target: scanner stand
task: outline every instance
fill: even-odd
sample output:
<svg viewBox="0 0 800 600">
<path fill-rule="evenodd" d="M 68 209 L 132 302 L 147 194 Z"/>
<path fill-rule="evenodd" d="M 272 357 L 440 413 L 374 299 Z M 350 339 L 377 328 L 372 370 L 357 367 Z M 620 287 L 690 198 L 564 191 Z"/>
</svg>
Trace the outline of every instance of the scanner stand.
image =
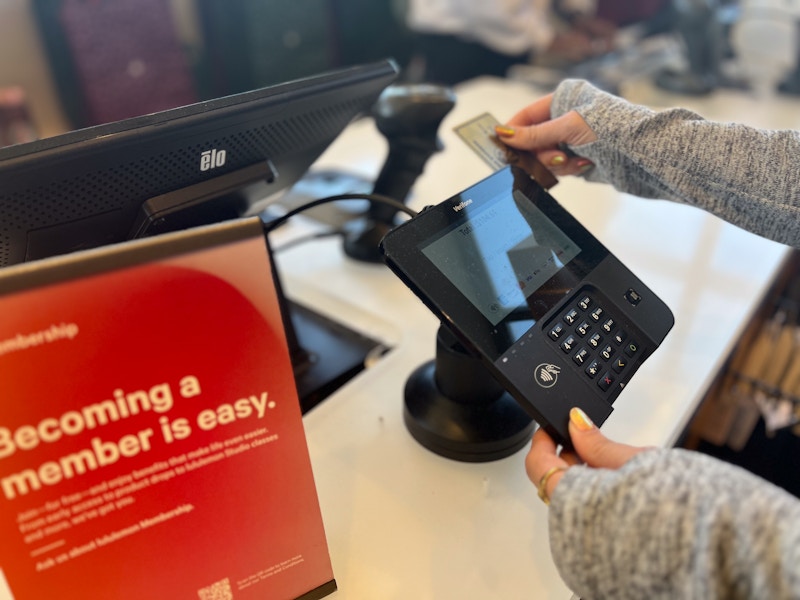
<svg viewBox="0 0 800 600">
<path fill-rule="evenodd" d="M 444 457 L 465 462 L 487 462 L 507 457 L 521 449 L 529 442 L 536 425 L 514 399 L 496 381 L 479 359 L 470 354 L 446 326 L 440 324 L 436 340 L 436 358 L 416 368 L 407 381 L 404 393 L 404 420 L 407 428 L 416 441 L 429 450 Z"/>
</svg>

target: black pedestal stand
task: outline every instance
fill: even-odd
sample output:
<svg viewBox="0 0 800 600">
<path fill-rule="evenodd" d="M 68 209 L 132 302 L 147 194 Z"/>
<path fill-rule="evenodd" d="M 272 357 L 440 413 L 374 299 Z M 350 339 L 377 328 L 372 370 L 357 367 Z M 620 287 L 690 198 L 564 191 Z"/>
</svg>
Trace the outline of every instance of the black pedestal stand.
<svg viewBox="0 0 800 600">
<path fill-rule="evenodd" d="M 357 332 L 307 307 L 289 300 L 284 293 L 280 275 L 277 268 L 268 234 L 273 223 L 265 222 L 265 240 L 291 361 L 302 413 L 307 413 L 352 378 L 366 368 L 367 358 L 379 351 L 385 352 L 389 350 L 379 342 Z"/>
<path fill-rule="evenodd" d="M 404 420 L 411 435 L 426 448 L 441 456 L 466 462 L 488 462 L 509 456 L 528 444 L 536 425 L 512 397 L 504 391 L 478 359 L 472 356 L 446 327 L 440 325 L 436 342 L 436 360 L 424 364 L 412 373 L 405 386 Z"/>
<path fill-rule="evenodd" d="M 371 192 L 405 202 L 414 183 L 422 172 L 426 163 L 432 154 L 441 150 L 442 144 L 438 137 L 438 129 L 443 117 L 455 106 L 455 95 L 449 88 L 427 84 L 390 85 L 381 95 L 372 110 L 377 128 L 388 142 L 389 152 Z M 384 204 L 372 203 L 361 221 L 352 223 L 345 235 L 344 253 L 351 258 L 365 262 L 382 263 L 384 259 L 378 245 L 386 233 L 396 225 L 395 220 L 397 209 Z"/>
</svg>

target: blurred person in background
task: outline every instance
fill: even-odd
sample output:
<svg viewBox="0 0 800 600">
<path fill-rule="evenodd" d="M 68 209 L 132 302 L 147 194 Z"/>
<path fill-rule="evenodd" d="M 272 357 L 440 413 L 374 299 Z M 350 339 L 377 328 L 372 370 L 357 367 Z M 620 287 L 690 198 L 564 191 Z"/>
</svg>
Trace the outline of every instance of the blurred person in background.
<svg viewBox="0 0 800 600">
<path fill-rule="evenodd" d="M 595 17 L 591 0 L 504 0 L 485 2 L 478 0 L 408 0 L 407 25 L 415 35 L 417 53 L 424 62 L 424 80 L 449 86 L 481 75 L 504 76 L 512 65 L 529 63 L 532 57 L 546 57 L 550 60 L 564 64 L 576 63 L 605 53 L 612 49 L 616 26 L 611 22 Z"/>
</svg>

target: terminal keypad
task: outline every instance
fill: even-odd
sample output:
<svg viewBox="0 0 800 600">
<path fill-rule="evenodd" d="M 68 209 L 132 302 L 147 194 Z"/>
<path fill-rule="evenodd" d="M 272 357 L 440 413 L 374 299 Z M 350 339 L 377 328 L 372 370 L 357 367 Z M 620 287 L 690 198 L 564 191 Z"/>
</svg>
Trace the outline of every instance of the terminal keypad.
<svg viewBox="0 0 800 600">
<path fill-rule="evenodd" d="M 594 292 L 581 292 L 565 305 L 557 316 L 545 326 L 545 330 L 552 341 L 569 360 L 573 367 L 581 371 L 583 377 L 592 382 L 601 393 L 607 393 L 631 372 L 631 365 L 640 352 L 639 344 L 633 326 L 626 324 L 625 319 L 615 313 L 615 307 Z"/>
</svg>

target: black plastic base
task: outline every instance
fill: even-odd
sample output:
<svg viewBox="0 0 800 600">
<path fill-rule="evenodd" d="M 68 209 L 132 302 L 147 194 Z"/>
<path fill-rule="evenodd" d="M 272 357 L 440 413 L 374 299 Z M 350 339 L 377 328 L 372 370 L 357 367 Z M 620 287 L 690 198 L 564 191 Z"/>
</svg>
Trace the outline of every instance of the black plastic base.
<svg viewBox="0 0 800 600">
<path fill-rule="evenodd" d="M 295 378 L 303 414 L 309 411 L 366 368 L 366 359 L 377 352 L 384 353 L 389 350 L 378 342 L 299 304 L 289 301 L 289 310 L 299 344 L 305 351 L 307 356 L 303 364 L 295 364 Z"/>
<path fill-rule="evenodd" d="M 405 392 L 404 421 L 412 437 L 429 450 L 444 457 L 465 462 L 486 462 L 501 459 L 514 454 L 528 443 L 536 426 L 531 419 L 507 392 L 484 403 L 464 403 L 455 401 L 442 393 L 436 383 L 435 361 L 429 361 L 414 371 L 406 383 Z"/>
<path fill-rule="evenodd" d="M 389 224 L 366 219 L 352 223 L 346 233 L 343 248 L 346 255 L 350 258 L 364 262 L 383 264 L 383 256 L 380 249 L 380 243 L 384 236 L 394 227 Z"/>
</svg>

